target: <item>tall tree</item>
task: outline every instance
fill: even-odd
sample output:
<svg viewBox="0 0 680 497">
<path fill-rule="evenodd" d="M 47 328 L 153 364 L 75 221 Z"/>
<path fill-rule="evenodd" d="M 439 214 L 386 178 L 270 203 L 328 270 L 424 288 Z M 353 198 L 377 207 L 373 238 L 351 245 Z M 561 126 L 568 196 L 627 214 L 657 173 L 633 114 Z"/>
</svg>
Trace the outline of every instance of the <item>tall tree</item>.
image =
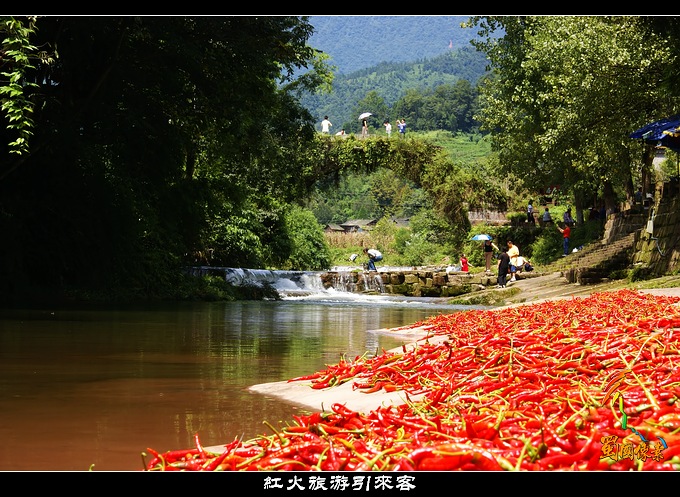
<svg viewBox="0 0 680 497">
<path fill-rule="evenodd" d="M 627 137 L 631 132 L 649 120 L 652 114 L 664 115 L 677 105 L 658 85 L 659 77 L 673 61 L 666 39 L 647 37 L 639 17 L 577 16 L 509 17 L 472 18 L 472 24 L 481 27 L 480 34 L 486 39 L 477 46 L 488 53 L 495 72 L 483 87 L 483 109 L 480 116 L 485 128 L 492 133 L 502 173 L 514 175 L 530 188 L 537 189 L 557 182 L 578 201 L 591 204 L 595 197 L 604 198 L 609 208 L 617 204 L 616 194 L 633 196 L 633 182 L 640 182 L 641 146 Z M 500 39 L 489 36 L 500 28 L 506 33 Z"/>
<path fill-rule="evenodd" d="M 285 236 L 284 203 L 307 189 L 315 158 L 305 144 L 314 140 L 313 121 L 294 96 L 301 88 L 312 89 L 327 77 L 320 55 L 306 43 L 313 30 L 306 19 L 293 16 L 175 17 L 47 17 L 38 17 L 30 44 L 55 55 L 55 64 L 39 63 L 23 72 L 26 80 L 39 86 L 33 94 L 35 131 L 30 150 L 19 159 L 3 156 L 0 168 L 0 230 L 14 242 L 0 248 L 1 274 L 6 294 L 25 284 L 59 289 L 124 287 L 147 295 L 163 291 L 183 262 L 192 262 L 192 254 L 210 249 L 212 242 L 221 242 L 213 252 L 224 265 L 246 262 L 264 264 L 269 257 L 286 255 L 266 246 Z M 312 71 L 298 78 L 293 75 L 302 67 Z"/>
</svg>

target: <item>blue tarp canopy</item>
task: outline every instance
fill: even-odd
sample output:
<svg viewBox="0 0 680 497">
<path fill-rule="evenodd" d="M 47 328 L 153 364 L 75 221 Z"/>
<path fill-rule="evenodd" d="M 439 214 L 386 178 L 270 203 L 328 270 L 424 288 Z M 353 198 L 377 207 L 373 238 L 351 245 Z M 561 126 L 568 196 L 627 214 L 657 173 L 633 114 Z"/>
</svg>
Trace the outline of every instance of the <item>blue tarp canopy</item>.
<svg viewBox="0 0 680 497">
<path fill-rule="evenodd" d="M 639 139 L 678 151 L 680 151 L 680 113 L 648 124 L 630 134 L 629 138 Z"/>
</svg>

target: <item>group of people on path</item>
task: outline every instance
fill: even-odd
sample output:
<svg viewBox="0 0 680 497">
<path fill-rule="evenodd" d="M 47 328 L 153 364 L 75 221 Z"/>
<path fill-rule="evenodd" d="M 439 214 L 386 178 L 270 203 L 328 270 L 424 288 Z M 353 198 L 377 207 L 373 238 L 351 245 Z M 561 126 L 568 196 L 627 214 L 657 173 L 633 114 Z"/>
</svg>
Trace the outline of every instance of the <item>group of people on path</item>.
<svg viewBox="0 0 680 497">
<path fill-rule="evenodd" d="M 333 125 L 326 114 L 321 122 L 321 133 L 330 135 Z M 407 125 L 405 119 L 397 119 L 396 124 L 400 138 L 405 137 Z M 364 118 L 362 120 L 361 137 L 368 137 L 368 118 Z M 386 119 L 383 124 L 384 125 L 387 136 L 390 137 L 393 129 L 392 124 Z M 336 135 L 345 135 L 344 127 L 340 132 L 336 133 Z"/>
<path fill-rule="evenodd" d="M 498 263 L 497 288 L 505 288 L 508 282 L 516 282 L 516 272 L 526 270 L 531 271 L 533 268 L 528 260 L 520 256 L 519 247 L 514 244 L 512 240 L 507 240 L 506 245 L 501 251 L 490 238 L 483 242 L 482 246 L 485 262 L 485 273 L 491 273 L 491 264 L 495 251 L 500 251 L 498 258 Z M 569 244 L 573 222 L 570 208 L 564 214 L 564 227 L 556 225 L 557 229 L 561 232 L 563 240 L 563 258 L 569 254 Z M 363 252 L 368 258 L 367 267 L 369 271 L 376 271 L 375 263 L 383 259 L 382 253 L 376 249 L 363 248 Z M 461 254 L 460 265 L 455 268 L 458 271 L 469 273 L 469 267 L 468 260 L 465 254 Z M 357 257 L 354 254 L 350 260 L 354 260 Z M 506 279 L 510 274 L 510 280 Z"/>
</svg>

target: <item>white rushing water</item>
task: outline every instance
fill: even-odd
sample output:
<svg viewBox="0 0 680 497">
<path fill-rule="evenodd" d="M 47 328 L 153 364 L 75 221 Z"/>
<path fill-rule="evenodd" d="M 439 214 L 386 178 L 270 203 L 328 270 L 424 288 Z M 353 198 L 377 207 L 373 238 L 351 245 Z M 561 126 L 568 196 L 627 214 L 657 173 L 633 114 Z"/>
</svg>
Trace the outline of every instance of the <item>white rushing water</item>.
<svg viewBox="0 0 680 497">
<path fill-rule="evenodd" d="M 270 285 L 277 291 L 282 300 L 304 302 L 316 302 L 324 304 L 425 307 L 443 307 L 459 310 L 466 307 L 447 304 L 445 298 L 411 297 L 384 293 L 385 289 L 381 276 L 382 272 L 407 271 L 416 269 L 411 267 L 380 266 L 376 272 L 365 272 L 362 266 L 335 266 L 328 272 L 337 273 L 331 287 L 325 288 L 321 278 L 326 272 L 317 271 L 295 271 L 214 267 L 194 268 L 191 273 L 197 275 L 222 272 L 226 281 L 234 285 Z M 370 286 L 370 292 L 356 291 L 351 274 L 356 271 L 363 271 Z"/>
</svg>

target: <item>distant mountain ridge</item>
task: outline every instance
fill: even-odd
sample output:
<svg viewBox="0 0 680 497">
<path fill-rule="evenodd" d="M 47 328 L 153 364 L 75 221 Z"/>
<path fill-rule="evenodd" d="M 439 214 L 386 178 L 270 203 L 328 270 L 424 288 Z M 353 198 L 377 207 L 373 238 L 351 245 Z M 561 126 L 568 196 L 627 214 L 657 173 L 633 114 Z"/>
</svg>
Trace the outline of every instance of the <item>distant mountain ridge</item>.
<svg viewBox="0 0 680 497">
<path fill-rule="evenodd" d="M 309 21 L 315 31 L 308 41 L 309 45 L 322 51 L 331 57 L 330 64 L 336 66 L 336 74 L 347 74 L 386 62 L 414 62 L 422 59 L 435 57 L 450 51 L 470 46 L 470 40 L 476 38 L 476 30 L 459 26 L 470 16 L 309 16 Z"/>
</svg>

